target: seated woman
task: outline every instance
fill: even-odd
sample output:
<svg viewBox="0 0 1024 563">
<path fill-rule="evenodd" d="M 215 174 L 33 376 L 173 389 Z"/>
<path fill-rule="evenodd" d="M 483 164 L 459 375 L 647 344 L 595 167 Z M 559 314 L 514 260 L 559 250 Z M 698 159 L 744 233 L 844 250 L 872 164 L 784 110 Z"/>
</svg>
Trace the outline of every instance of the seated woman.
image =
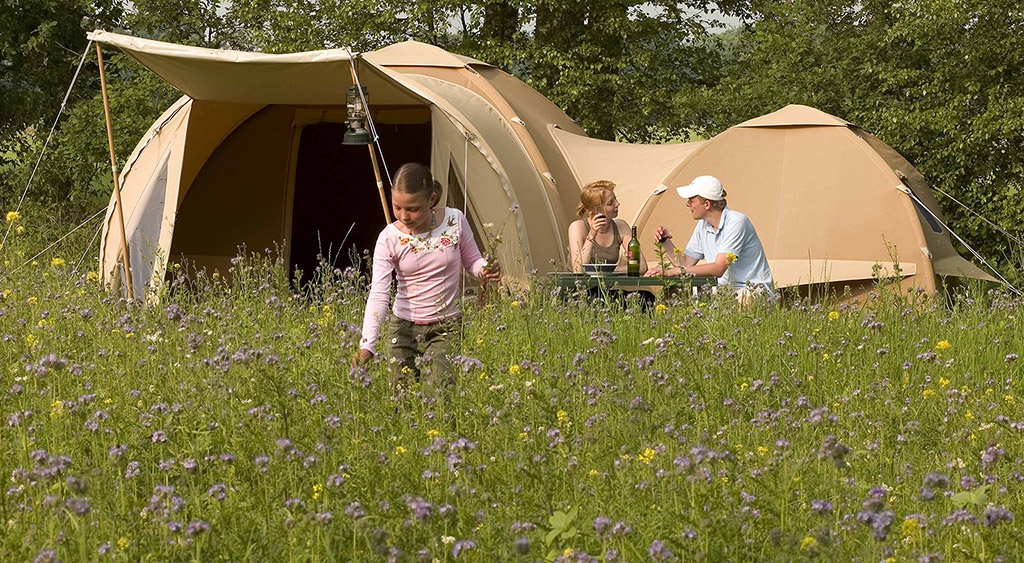
<svg viewBox="0 0 1024 563">
<path fill-rule="evenodd" d="M 627 267 L 626 260 L 620 260 L 620 255 L 625 256 L 631 237 L 631 229 L 627 222 L 621 219 L 617 219 L 619 203 L 614 193 L 615 184 L 607 180 L 598 180 L 583 187 L 580 194 L 580 202 L 576 213 L 582 218 L 571 223 L 568 229 L 569 246 L 573 272 L 583 272 L 583 264 L 598 263 L 616 263 L 615 272 L 625 272 Z M 640 254 L 640 272 L 642 276 L 648 269 L 645 258 Z"/>
</svg>

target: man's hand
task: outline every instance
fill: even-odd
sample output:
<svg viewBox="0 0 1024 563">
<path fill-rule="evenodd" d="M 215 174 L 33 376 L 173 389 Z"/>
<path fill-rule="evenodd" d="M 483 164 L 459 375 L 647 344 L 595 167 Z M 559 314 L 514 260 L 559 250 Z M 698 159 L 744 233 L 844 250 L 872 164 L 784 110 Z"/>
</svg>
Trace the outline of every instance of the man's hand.
<svg viewBox="0 0 1024 563">
<path fill-rule="evenodd" d="M 676 276 L 681 275 L 682 269 L 675 266 L 666 266 L 663 270 L 661 266 L 656 264 L 649 269 L 645 275 L 649 277 L 662 276 Z"/>
</svg>

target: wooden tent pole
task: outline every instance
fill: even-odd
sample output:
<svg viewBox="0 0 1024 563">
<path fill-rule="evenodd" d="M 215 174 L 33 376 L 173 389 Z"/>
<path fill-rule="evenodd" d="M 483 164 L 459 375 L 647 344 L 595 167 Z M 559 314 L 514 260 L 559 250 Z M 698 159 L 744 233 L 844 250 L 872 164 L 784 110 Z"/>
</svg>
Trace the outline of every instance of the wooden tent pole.
<svg viewBox="0 0 1024 563">
<path fill-rule="evenodd" d="M 126 235 L 126 230 L 123 213 L 123 208 L 119 183 L 119 173 L 115 154 L 111 121 L 101 46 L 98 42 L 96 45 L 101 83 L 101 88 L 108 142 L 110 156 L 117 215 L 119 221 L 122 246 L 122 259 L 125 266 L 125 278 L 129 302 L 134 299 L 133 285 L 130 261 L 130 257 Z"/>
<path fill-rule="evenodd" d="M 382 206 L 387 223 L 389 225 L 392 221 L 390 210 L 388 205 L 373 143 L 373 138 L 368 146 L 371 161 L 379 194 Z M 353 86 L 358 87 L 355 64 L 351 64 L 350 69 L 353 82 Z M 367 119 L 369 119 L 370 113 L 370 108 L 366 106 Z"/>
<path fill-rule="evenodd" d="M 387 202 L 384 190 L 384 186 L 381 177 L 372 140 L 368 147 L 377 185 L 378 190 L 385 216 L 388 224 L 392 222 L 390 211 Z"/>
</svg>

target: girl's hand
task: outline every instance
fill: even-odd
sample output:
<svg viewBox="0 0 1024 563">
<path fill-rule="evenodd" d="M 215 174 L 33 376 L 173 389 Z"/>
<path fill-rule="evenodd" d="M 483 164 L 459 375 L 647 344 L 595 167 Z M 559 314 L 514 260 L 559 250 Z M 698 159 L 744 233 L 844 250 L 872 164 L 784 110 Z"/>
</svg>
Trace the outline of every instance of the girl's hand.
<svg viewBox="0 0 1024 563">
<path fill-rule="evenodd" d="M 496 282 L 500 281 L 502 275 L 500 263 L 496 260 L 493 260 L 484 267 L 482 277 L 489 282 Z"/>
<path fill-rule="evenodd" d="M 357 367 L 363 364 L 370 359 L 374 357 L 374 353 L 368 350 L 364 349 L 360 349 L 357 354 L 352 357 L 351 364 L 353 368 Z"/>
</svg>

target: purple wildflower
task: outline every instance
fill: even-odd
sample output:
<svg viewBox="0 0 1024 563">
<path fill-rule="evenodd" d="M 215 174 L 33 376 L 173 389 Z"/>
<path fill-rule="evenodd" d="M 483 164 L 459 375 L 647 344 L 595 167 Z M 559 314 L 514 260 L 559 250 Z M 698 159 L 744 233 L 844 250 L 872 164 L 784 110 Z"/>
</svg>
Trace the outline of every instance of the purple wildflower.
<svg viewBox="0 0 1024 563">
<path fill-rule="evenodd" d="M 54 549 L 44 548 L 37 554 L 33 561 L 35 563 L 56 563 L 60 560 L 57 557 L 57 553 Z"/>
<path fill-rule="evenodd" d="M 226 499 L 227 487 L 225 484 L 219 483 L 215 484 L 208 489 L 208 496 L 215 499 L 219 501 L 223 501 Z"/>
<path fill-rule="evenodd" d="M 1006 509 L 999 506 L 991 505 L 986 507 L 983 513 L 983 522 L 986 527 L 992 528 L 996 526 L 1001 522 L 1011 523 L 1014 519 L 1013 513 Z"/>
<path fill-rule="evenodd" d="M 140 471 L 140 465 L 138 461 L 130 461 L 127 466 L 124 475 L 125 479 L 132 479 L 139 475 Z"/>
<path fill-rule="evenodd" d="M 657 562 L 674 560 L 675 556 L 674 554 L 662 541 L 655 539 L 648 548 L 648 553 L 652 560 Z"/>
<path fill-rule="evenodd" d="M 406 500 L 407 507 L 413 512 L 413 517 L 417 520 L 425 520 L 430 517 L 433 511 L 433 507 L 432 504 L 419 497 L 411 497 Z"/>
<path fill-rule="evenodd" d="M 817 514 L 822 515 L 827 515 L 832 513 L 834 507 L 832 502 L 826 500 L 820 499 L 816 499 L 811 502 L 811 511 Z"/>
<path fill-rule="evenodd" d="M 185 535 L 188 537 L 196 536 L 206 532 L 210 529 L 210 524 L 200 520 L 194 520 L 189 523 L 185 530 Z"/>
<path fill-rule="evenodd" d="M 594 519 L 593 526 L 594 530 L 596 534 L 599 539 L 603 536 L 605 530 L 611 523 L 610 519 L 604 516 L 599 515 Z"/>
<path fill-rule="evenodd" d="M 474 541 L 466 539 L 468 540 L 459 540 L 454 543 L 451 551 L 453 558 L 457 558 L 463 551 L 466 551 L 476 549 L 476 545 Z"/>
<path fill-rule="evenodd" d="M 924 486 L 942 489 L 947 489 L 950 485 L 950 479 L 946 474 L 935 472 L 933 472 L 926 475 L 924 479 Z"/>
<path fill-rule="evenodd" d="M 69 511 L 77 515 L 82 516 L 90 512 L 91 508 L 87 499 L 83 498 L 73 498 L 66 501 L 65 506 Z"/>
<path fill-rule="evenodd" d="M 365 512 L 361 505 L 358 501 L 354 501 L 347 506 L 344 511 L 346 515 L 354 520 L 358 520 L 365 517 Z"/>
<path fill-rule="evenodd" d="M 950 526 L 960 524 L 972 524 L 977 522 L 977 518 L 965 509 L 958 509 L 942 520 L 943 525 Z"/>
</svg>

